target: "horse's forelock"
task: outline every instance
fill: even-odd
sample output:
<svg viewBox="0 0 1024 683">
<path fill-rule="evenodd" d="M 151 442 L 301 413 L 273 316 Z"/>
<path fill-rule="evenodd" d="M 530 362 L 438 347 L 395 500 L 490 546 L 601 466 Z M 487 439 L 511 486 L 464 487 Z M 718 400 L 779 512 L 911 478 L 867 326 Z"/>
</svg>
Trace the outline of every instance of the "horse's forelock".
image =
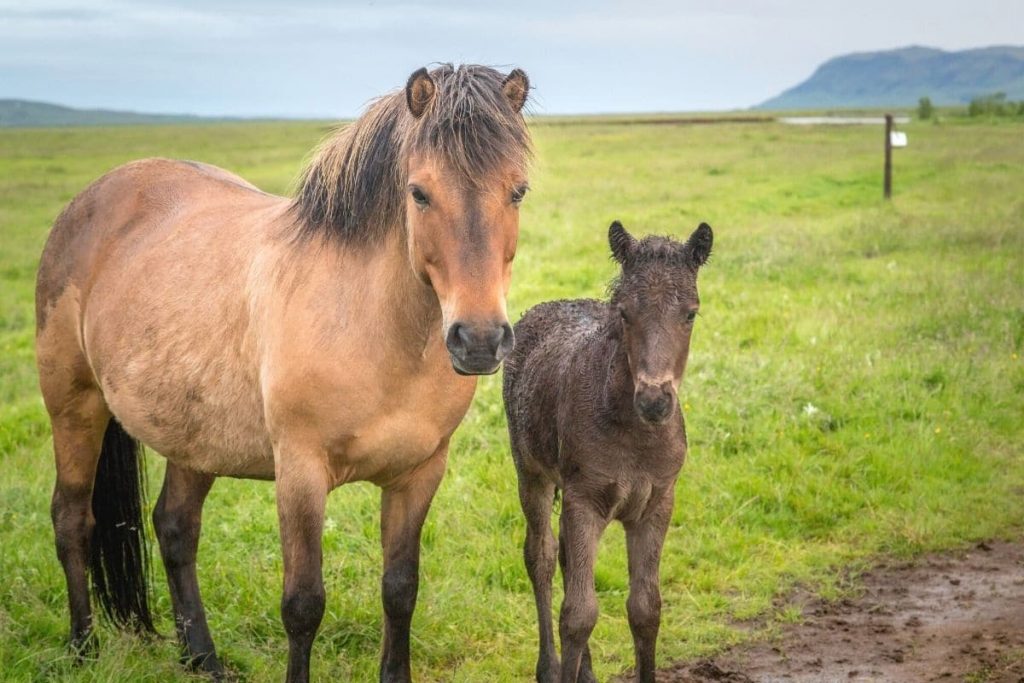
<svg viewBox="0 0 1024 683">
<path fill-rule="evenodd" d="M 358 120 L 324 140 L 301 177 L 293 207 L 299 219 L 301 236 L 319 235 L 347 242 L 377 243 L 404 223 L 404 161 L 411 152 L 437 156 L 468 185 L 486 183 L 496 170 L 510 168 L 525 172 L 531 153 L 529 136 L 524 119 L 502 92 L 505 75 L 489 67 L 442 65 L 429 72 L 437 91 L 418 119 L 409 112 L 405 92 L 396 92 L 376 100 Z"/>
</svg>

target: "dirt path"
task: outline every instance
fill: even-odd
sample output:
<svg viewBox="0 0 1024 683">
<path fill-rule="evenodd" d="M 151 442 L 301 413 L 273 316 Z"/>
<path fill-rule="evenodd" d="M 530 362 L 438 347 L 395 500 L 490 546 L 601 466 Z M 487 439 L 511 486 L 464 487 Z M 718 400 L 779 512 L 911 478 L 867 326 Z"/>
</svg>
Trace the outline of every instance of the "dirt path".
<svg viewBox="0 0 1024 683">
<path fill-rule="evenodd" d="M 785 628 L 779 640 L 738 647 L 710 660 L 678 665 L 660 673 L 659 683 L 854 682 L 879 681 L 906 683 L 959 681 L 1024 683 L 1024 543 L 982 542 L 967 552 L 929 556 L 909 566 L 882 566 L 860 577 L 861 595 L 830 604 L 815 599 L 805 605 L 803 623 Z"/>
</svg>

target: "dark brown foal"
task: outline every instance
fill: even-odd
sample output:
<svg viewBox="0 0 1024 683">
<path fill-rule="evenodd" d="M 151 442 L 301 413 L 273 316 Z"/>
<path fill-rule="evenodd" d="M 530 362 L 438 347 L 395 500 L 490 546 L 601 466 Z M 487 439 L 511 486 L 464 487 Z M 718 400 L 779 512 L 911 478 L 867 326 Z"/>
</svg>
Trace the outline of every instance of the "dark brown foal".
<svg viewBox="0 0 1024 683">
<path fill-rule="evenodd" d="M 638 679 L 643 683 L 654 682 L 656 641 L 660 622 L 659 568 L 662 548 L 672 513 L 675 481 L 686 455 L 686 433 L 676 394 L 686 366 L 691 332 L 698 308 L 697 271 L 709 257 L 713 239 L 711 228 L 702 223 L 684 244 L 662 236 L 636 240 L 616 221 L 608 230 L 612 253 L 622 269 L 609 301 L 583 300 L 547 302 L 529 310 L 515 326 L 516 346 L 504 365 L 504 396 L 512 451 L 518 473 L 520 500 L 528 525 L 523 557 L 534 589 L 539 622 L 540 652 L 535 675 L 540 683 L 595 681 L 587 643 L 599 613 L 594 582 L 594 564 L 600 536 L 611 520 L 619 520 L 626 530 L 630 587 L 627 610 L 635 647 Z M 566 589 L 559 622 L 561 663 L 555 649 L 551 615 L 551 583 L 554 573 L 556 543 L 549 524 L 556 489 L 564 491 L 557 550 Z"/>
</svg>

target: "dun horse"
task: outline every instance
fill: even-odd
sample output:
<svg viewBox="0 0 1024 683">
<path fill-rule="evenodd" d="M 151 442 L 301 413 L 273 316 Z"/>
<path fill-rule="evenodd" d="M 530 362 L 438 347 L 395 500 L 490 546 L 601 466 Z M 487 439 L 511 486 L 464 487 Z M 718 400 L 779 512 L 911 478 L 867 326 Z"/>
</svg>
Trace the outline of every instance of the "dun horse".
<svg viewBox="0 0 1024 683">
<path fill-rule="evenodd" d="M 534 589 L 539 624 L 540 650 L 535 676 L 540 683 L 594 681 L 587 642 L 598 616 L 593 570 L 599 538 L 612 519 L 621 521 L 626 531 L 630 590 L 626 608 L 635 646 L 637 674 L 642 683 L 654 682 L 655 643 L 660 623 L 659 569 L 661 553 L 673 507 L 674 485 L 687 451 L 685 429 L 676 394 L 686 366 L 691 333 L 698 307 L 697 272 L 710 256 L 713 234 L 704 223 L 684 243 L 653 236 L 637 241 L 616 221 L 609 230 L 612 254 L 622 268 L 608 303 L 591 300 L 555 301 L 535 306 L 516 324 L 517 346 L 505 363 L 504 398 L 521 503 L 528 525 L 523 557 Z M 557 551 L 566 592 L 560 614 L 561 665 L 555 650 L 551 619 L 551 586 L 557 549 L 550 522 L 554 496 L 559 488 L 563 495 Z"/>
<path fill-rule="evenodd" d="M 321 543 L 326 494 L 345 482 L 368 480 L 382 487 L 383 609 L 382 680 L 409 680 L 409 627 L 417 595 L 420 529 L 444 470 L 449 439 L 470 405 L 478 374 L 493 373 L 514 344 L 505 302 L 518 235 L 518 207 L 527 188 L 528 134 L 521 112 L 530 86 L 522 70 L 505 76 L 487 67 L 447 65 L 413 73 L 404 89 L 376 101 L 358 121 L 326 141 L 303 175 L 295 200 L 265 194 L 238 176 L 205 164 L 154 159 L 131 163 L 107 174 L 74 199 L 56 221 L 41 260 L 37 286 L 37 349 L 41 388 L 52 423 L 57 473 L 52 509 L 58 555 L 67 578 L 73 647 L 90 642 L 89 574 L 99 603 L 116 623 L 152 629 L 146 594 L 137 444 L 146 444 L 168 459 L 166 478 L 153 515 L 185 659 L 214 674 L 222 670 L 210 636 L 195 574 L 202 504 L 217 476 L 274 479 L 284 560 L 282 618 L 289 642 L 287 681 L 307 681 L 311 647 L 325 609 Z"/>
</svg>

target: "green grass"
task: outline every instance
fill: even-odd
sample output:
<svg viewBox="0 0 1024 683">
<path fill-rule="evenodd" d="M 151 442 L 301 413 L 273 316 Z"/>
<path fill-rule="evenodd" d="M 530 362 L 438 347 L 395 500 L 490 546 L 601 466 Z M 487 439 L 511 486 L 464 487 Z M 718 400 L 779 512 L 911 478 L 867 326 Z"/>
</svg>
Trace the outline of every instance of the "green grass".
<svg viewBox="0 0 1024 683">
<path fill-rule="evenodd" d="M 691 444 L 664 557 L 660 662 L 700 655 L 751 636 L 736 622 L 758 617 L 785 622 L 796 617 L 775 601 L 797 582 L 834 595 L 845 572 L 880 554 L 909 555 L 985 537 L 1017 535 L 1024 515 L 1024 193 L 1024 126 L 979 122 L 908 124 L 910 146 L 895 153 L 895 199 L 881 201 L 881 131 L 874 127 L 788 127 L 773 123 L 707 126 L 613 125 L 593 122 L 534 126 L 537 155 L 510 302 L 515 315 L 543 299 L 602 295 L 613 270 L 605 245 L 607 224 L 616 217 L 637 233 L 687 234 L 703 219 L 716 229 L 715 254 L 701 276 L 702 311 L 682 392 Z M 273 192 L 285 192 L 325 127 L 305 123 L 0 131 L 0 623 L 0 668 L 6 680 L 183 681 L 172 638 L 142 640 L 101 627 L 101 658 L 77 669 L 67 659 L 65 587 L 52 545 L 48 506 L 53 475 L 48 423 L 34 382 L 32 295 L 34 271 L 49 224 L 65 202 L 102 172 L 129 159 L 152 155 L 199 159 L 228 167 Z M 413 658 L 417 680 L 526 680 L 533 671 L 535 644 L 532 598 L 521 558 L 522 527 L 496 377 L 485 379 L 451 450 L 450 465 L 425 529 L 420 599 L 414 622 Z M 250 681 L 281 680 L 287 645 L 278 612 L 281 571 L 272 485 L 221 479 L 207 503 L 198 570 L 215 639 L 224 658 Z M 314 652 L 315 680 L 374 679 L 381 626 L 376 489 L 354 484 L 332 494 L 324 542 L 328 606 Z M 597 574 L 602 615 L 592 641 L 595 666 L 602 680 L 632 665 L 624 603 L 628 585 L 622 532 L 614 526 L 604 538 Z M 162 568 L 155 569 L 154 591 L 162 633 L 173 633 Z M 161 480 L 162 459 L 149 455 L 153 497 Z"/>
</svg>

